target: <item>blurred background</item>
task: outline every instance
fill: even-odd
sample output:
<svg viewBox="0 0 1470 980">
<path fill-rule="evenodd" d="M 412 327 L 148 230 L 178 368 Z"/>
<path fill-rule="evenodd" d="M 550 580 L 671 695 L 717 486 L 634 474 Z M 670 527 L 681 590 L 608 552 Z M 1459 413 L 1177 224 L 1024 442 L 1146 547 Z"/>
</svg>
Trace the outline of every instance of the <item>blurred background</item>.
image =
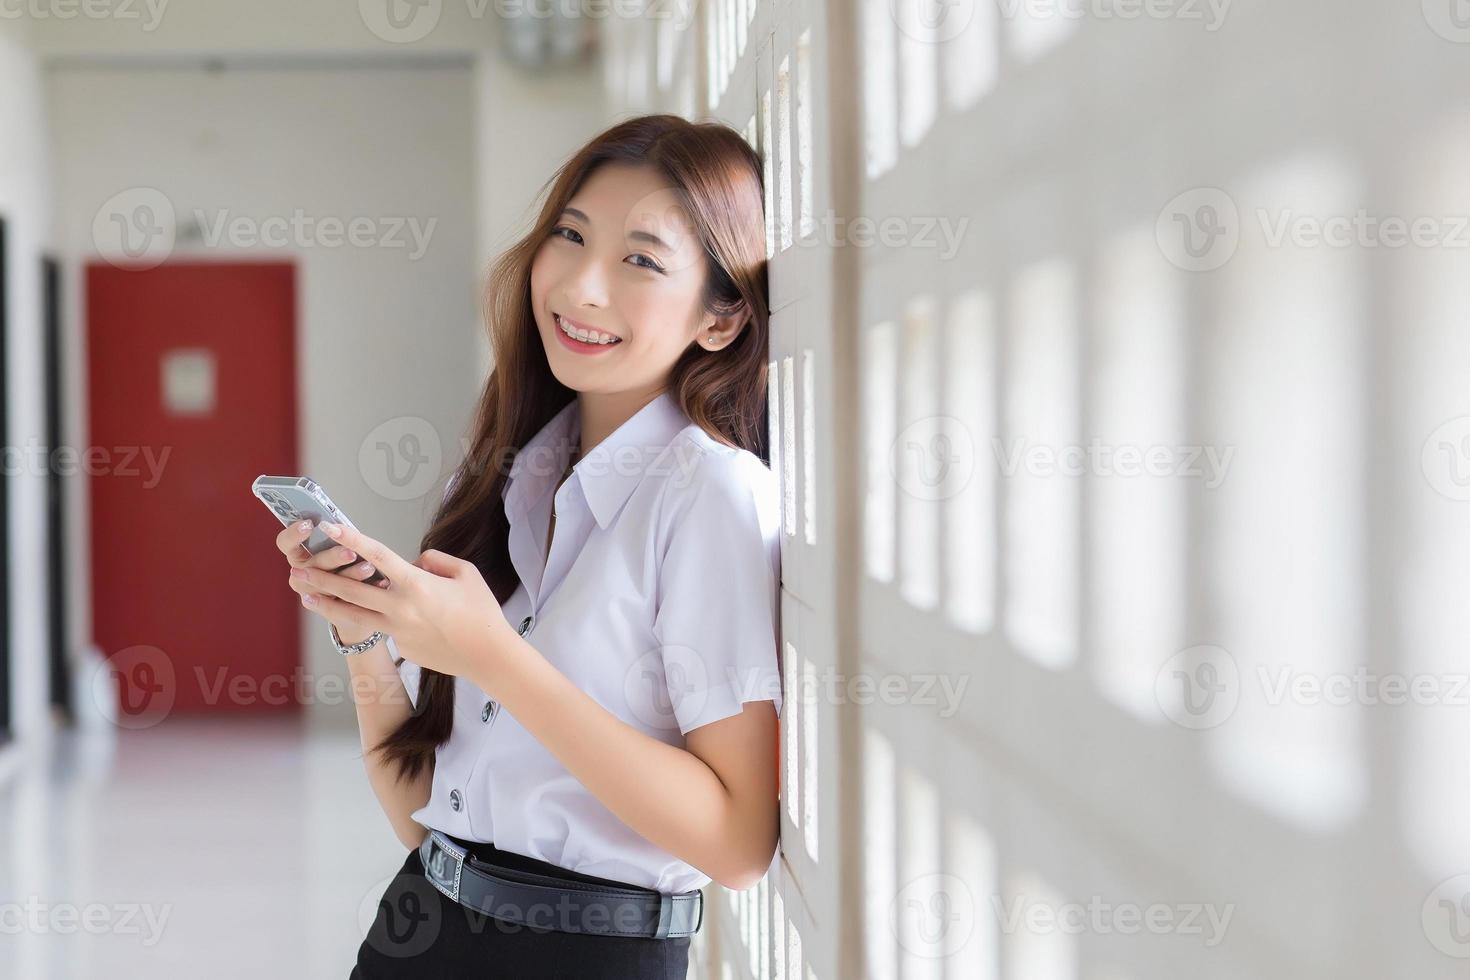
<svg viewBox="0 0 1470 980">
<path fill-rule="evenodd" d="M 1470 5 L 1463 0 L 388 0 L 0 0 L 0 406 L 6 431 L 0 521 L 0 978 L 345 976 L 402 851 L 366 782 L 346 671 L 319 618 L 301 611 L 272 540 L 280 525 L 247 491 L 257 474 L 309 474 L 369 533 L 410 556 L 456 462 L 490 361 L 478 296 L 486 264 L 528 227 L 543 183 L 573 150 L 615 119 L 656 110 L 728 122 L 763 155 L 772 310 L 771 459 L 784 487 L 782 847 L 763 882 L 739 893 L 712 885 L 691 975 L 718 978 L 1048 980 L 1462 978 L 1470 967 L 1470 645 Z"/>
</svg>

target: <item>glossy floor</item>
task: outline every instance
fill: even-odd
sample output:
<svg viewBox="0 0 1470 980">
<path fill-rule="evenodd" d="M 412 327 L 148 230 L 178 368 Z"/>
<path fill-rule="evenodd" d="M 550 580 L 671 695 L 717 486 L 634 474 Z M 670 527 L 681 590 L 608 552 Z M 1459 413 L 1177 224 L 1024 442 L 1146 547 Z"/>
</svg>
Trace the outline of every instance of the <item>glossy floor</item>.
<svg viewBox="0 0 1470 980">
<path fill-rule="evenodd" d="M 105 730 L 56 736 L 45 744 L 0 750 L 0 977 L 33 980 L 132 977 L 171 978 L 347 977 L 382 890 L 405 856 L 368 786 L 356 730 L 315 731 L 294 720 L 200 721 L 177 719 L 143 731 Z"/>
</svg>

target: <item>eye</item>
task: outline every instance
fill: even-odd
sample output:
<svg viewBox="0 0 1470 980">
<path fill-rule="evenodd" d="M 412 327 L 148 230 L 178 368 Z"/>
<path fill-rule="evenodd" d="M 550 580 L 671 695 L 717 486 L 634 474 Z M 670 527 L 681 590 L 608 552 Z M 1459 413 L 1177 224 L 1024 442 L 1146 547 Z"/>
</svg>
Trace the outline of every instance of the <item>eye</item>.
<svg viewBox="0 0 1470 980">
<path fill-rule="evenodd" d="M 664 269 L 653 260 L 647 256 L 640 253 L 635 253 L 631 258 L 646 260 L 648 264 L 642 267 L 656 272 L 663 273 Z"/>
<path fill-rule="evenodd" d="M 567 238 L 570 242 L 582 243 L 581 235 L 575 230 L 565 225 L 558 225 L 551 230 L 551 235 Z M 664 268 L 651 258 L 640 253 L 635 253 L 631 258 L 644 260 L 645 264 L 639 266 L 661 274 L 665 272 Z M 573 239 L 567 236 L 576 236 Z M 563 232 L 567 233 L 561 236 Z"/>
</svg>

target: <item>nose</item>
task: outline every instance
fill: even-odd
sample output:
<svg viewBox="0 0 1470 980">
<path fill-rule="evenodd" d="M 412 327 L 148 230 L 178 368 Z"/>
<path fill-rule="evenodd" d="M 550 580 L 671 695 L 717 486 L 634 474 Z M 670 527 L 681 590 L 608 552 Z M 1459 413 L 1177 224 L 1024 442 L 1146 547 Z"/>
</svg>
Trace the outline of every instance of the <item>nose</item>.
<svg viewBox="0 0 1470 980">
<path fill-rule="evenodd" d="M 563 283 L 563 291 L 570 308 L 599 308 L 607 305 L 608 297 L 607 293 L 608 277 L 603 265 L 603 260 L 587 249 L 585 254 L 578 256 Z"/>
</svg>

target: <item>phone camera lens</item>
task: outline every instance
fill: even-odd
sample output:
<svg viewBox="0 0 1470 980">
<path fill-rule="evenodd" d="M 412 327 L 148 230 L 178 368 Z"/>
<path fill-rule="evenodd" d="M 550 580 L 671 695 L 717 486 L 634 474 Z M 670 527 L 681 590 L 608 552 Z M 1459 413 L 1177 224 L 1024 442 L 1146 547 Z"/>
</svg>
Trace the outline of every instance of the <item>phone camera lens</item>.
<svg viewBox="0 0 1470 980">
<path fill-rule="evenodd" d="M 264 491 L 261 497 L 283 522 L 289 523 L 295 520 L 296 516 L 286 499 L 274 491 Z"/>
</svg>

